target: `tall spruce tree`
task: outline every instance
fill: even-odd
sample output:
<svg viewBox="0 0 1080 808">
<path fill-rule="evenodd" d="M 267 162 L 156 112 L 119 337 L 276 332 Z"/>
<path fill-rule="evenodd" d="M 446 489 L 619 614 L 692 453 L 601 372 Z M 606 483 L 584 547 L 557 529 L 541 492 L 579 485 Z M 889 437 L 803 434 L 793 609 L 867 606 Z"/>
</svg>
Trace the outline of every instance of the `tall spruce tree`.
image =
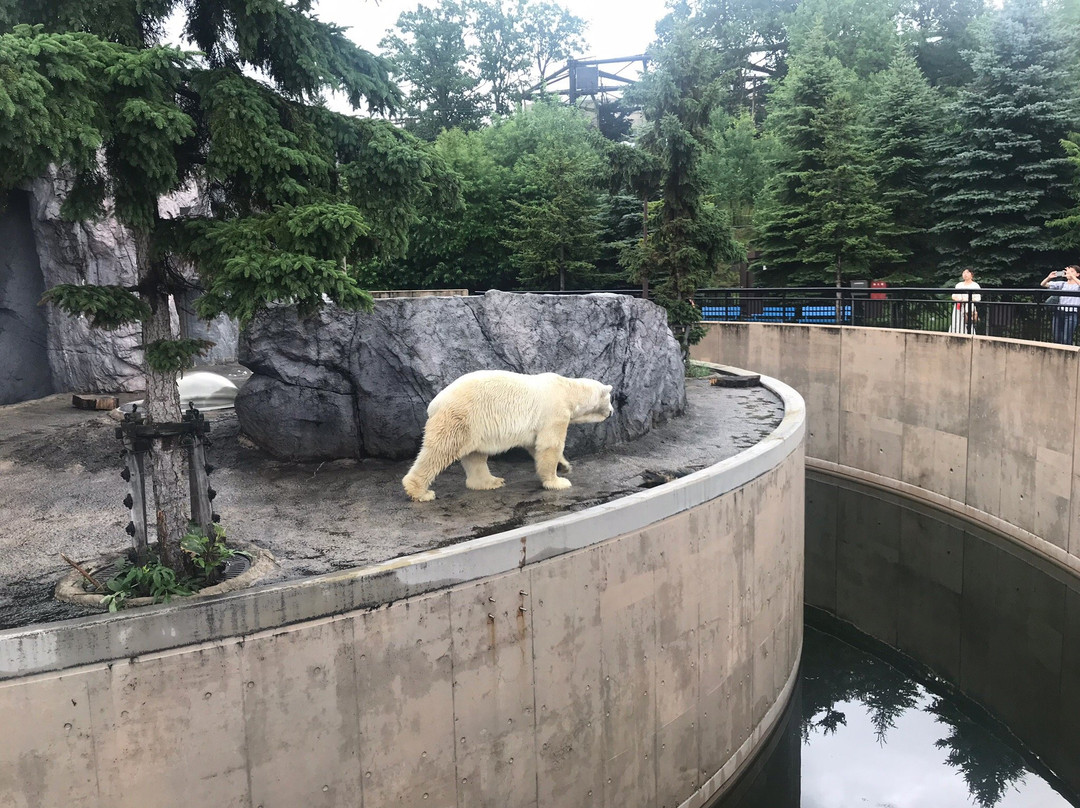
<svg viewBox="0 0 1080 808">
<path fill-rule="evenodd" d="M 1060 218 L 1052 220 L 1048 223 L 1058 234 L 1059 243 L 1064 247 L 1074 249 L 1080 248 L 1080 134 L 1075 133 L 1061 143 L 1069 162 L 1073 165 L 1072 184 L 1072 197 L 1076 204 Z"/>
<path fill-rule="evenodd" d="M 724 98 L 726 79 L 718 51 L 697 39 L 689 22 L 678 23 L 655 55 L 655 68 L 627 93 L 628 100 L 641 105 L 646 124 L 637 144 L 655 157 L 658 165 L 660 201 L 650 224 L 647 238 L 624 253 L 624 262 L 634 279 L 654 278 L 656 297 L 668 307 L 670 321 L 680 327 L 685 351 L 690 339 L 689 327 L 700 318 L 688 301 L 696 289 L 708 284 L 722 264 L 727 265 L 743 256 L 742 248 L 733 238 L 729 218 L 707 198 L 702 168 L 703 157 L 710 148 L 710 116 Z"/>
<path fill-rule="evenodd" d="M 883 240 L 892 229 L 888 210 L 877 201 L 877 189 L 869 166 L 867 141 L 857 118 L 858 110 L 849 90 L 852 75 L 833 57 L 826 54 L 827 43 L 820 24 L 808 36 L 804 51 L 792 56 L 789 73 L 775 94 L 769 124 L 782 149 L 760 205 L 755 212 L 755 242 L 762 271 L 768 283 L 833 283 L 839 287 L 845 278 L 866 273 L 870 265 L 894 261 L 901 256 Z"/>
<path fill-rule="evenodd" d="M 592 286 L 591 280 L 599 252 L 599 216 L 598 184 L 601 162 L 597 154 L 558 143 L 549 143 L 536 153 L 524 157 L 516 166 L 523 199 L 510 201 L 514 211 L 504 244 L 510 251 L 510 262 L 519 272 L 519 282 L 527 288 L 548 288 L 553 282 L 559 291 L 566 290 L 568 277 L 574 278 L 577 288 Z"/>
<path fill-rule="evenodd" d="M 45 299 L 104 328 L 141 322 L 146 363 L 146 415 L 150 426 L 181 422 L 176 376 L 206 345 L 175 334 L 170 318 L 170 297 L 191 288 L 179 267 L 183 258 L 195 258 L 204 293 L 197 305 L 203 317 L 226 313 L 243 321 L 268 303 L 282 299 L 310 311 L 328 299 L 345 307 L 369 307 L 372 299 L 357 283 L 356 265 L 375 257 L 404 251 L 409 225 L 438 188 L 453 191 L 453 183 L 424 144 L 384 122 L 333 114 L 320 104 L 323 89 L 340 88 L 353 103 L 387 111 L 400 100 L 383 61 L 357 48 L 335 26 L 317 21 L 303 6 L 266 0 L 257 15 L 241 0 L 185 3 L 186 33 L 206 55 L 199 59 L 153 43 L 178 2 L 114 2 L 95 15 L 81 15 L 79 2 L 15 3 L 3 8 L 4 20 L 40 22 L 39 26 L 16 25 L 0 37 L 0 190 L 12 189 L 57 162 L 75 178 L 63 212 L 75 220 L 101 215 L 107 207 L 133 233 L 139 282 L 130 288 L 69 284 L 48 289 Z M 152 505 L 162 560 L 176 570 L 186 566 L 179 542 L 189 526 L 187 469 L 178 435 L 154 437 L 151 451 Z M 200 183 L 213 209 L 207 218 L 180 222 L 161 219 L 159 198 L 191 182 Z M 72 26 L 96 30 L 130 44 L 107 40 L 88 32 L 46 33 Z M 265 82 L 247 76 L 250 67 L 263 71 Z"/>
<path fill-rule="evenodd" d="M 870 140 L 875 144 L 872 167 L 882 203 L 892 214 L 893 232 L 883 237 L 883 242 L 901 255 L 902 263 L 873 263 L 870 268 L 875 278 L 885 278 L 894 282 L 931 282 L 936 270 L 937 256 L 929 230 L 934 223 L 929 203 L 930 173 L 933 167 L 932 142 L 940 131 L 943 105 L 939 95 L 930 86 L 915 60 L 910 54 L 901 51 L 879 78 L 880 83 L 871 108 Z"/>
<path fill-rule="evenodd" d="M 1059 30 L 1039 0 L 1010 0 L 1002 9 L 992 14 L 979 34 L 979 46 L 972 56 L 973 79 L 949 108 L 949 119 L 956 123 L 938 142 L 939 169 L 935 172 L 933 190 L 939 223 L 934 227 L 942 254 L 942 282 L 957 277 L 964 266 L 977 269 L 982 283 L 1024 285 L 1058 267 L 1068 257 L 1055 244 L 1047 223 L 1068 209 L 1069 167 L 1060 142 L 1077 126 L 1075 94 L 1068 82 L 1068 32 Z"/>
</svg>

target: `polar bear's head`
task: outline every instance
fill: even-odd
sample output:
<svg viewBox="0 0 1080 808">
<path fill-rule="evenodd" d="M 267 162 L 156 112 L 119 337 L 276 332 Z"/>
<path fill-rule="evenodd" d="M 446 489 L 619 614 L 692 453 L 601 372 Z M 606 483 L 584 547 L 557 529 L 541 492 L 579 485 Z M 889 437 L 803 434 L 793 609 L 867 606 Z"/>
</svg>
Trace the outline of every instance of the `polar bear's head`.
<svg viewBox="0 0 1080 808">
<path fill-rule="evenodd" d="M 612 387 L 593 379 L 582 378 L 577 380 L 582 394 L 580 400 L 576 402 L 571 418 L 571 423 L 594 423 L 603 421 L 613 413 L 611 398 Z"/>
</svg>

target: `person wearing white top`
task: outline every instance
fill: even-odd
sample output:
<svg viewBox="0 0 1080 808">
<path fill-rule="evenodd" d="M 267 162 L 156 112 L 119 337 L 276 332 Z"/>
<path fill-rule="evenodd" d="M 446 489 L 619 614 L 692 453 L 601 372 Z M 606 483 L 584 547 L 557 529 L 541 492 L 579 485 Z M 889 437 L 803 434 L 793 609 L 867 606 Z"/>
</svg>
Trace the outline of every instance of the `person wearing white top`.
<svg viewBox="0 0 1080 808">
<path fill-rule="evenodd" d="M 960 293 L 953 293 L 951 297 L 954 302 L 950 324 L 949 333 L 957 333 L 974 334 L 978 320 L 978 313 L 975 304 L 981 301 L 981 295 L 966 292 Z M 973 273 L 969 268 L 962 271 L 962 281 L 955 285 L 955 289 L 964 290 L 981 289 L 980 285 L 973 280 Z"/>
<path fill-rule="evenodd" d="M 1080 267 L 1071 264 L 1062 271 L 1051 272 L 1041 283 L 1042 287 L 1061 291 L 1054 313 L 1052 326 L 1053 341 L 1060 344 L 1072 345 L 1080 308 Z"/>
</svg>

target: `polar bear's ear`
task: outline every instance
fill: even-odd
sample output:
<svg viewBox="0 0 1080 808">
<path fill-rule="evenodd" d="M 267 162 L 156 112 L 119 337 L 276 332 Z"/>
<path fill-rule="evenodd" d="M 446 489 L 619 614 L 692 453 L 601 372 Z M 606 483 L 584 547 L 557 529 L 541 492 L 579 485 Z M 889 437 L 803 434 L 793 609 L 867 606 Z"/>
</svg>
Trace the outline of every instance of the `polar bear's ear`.
<svg viewBox="0 0 1080 808">
<path fill-rule="evenodd" d="M 613 390 L 613 386 L 611 385 L 604 385 L 605 392 L 606 391 L 609 395 Z"/>
</svg>

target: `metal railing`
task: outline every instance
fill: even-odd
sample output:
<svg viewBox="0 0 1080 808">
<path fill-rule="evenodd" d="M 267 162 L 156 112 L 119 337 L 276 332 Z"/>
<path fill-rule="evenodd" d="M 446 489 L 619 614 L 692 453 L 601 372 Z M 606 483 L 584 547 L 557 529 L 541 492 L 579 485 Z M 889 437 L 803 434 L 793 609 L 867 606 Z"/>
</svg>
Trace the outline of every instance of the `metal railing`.
<svg viewBox="0 0 1080 808">
<path fill-rule="evenodd" d="M 1054 342 L 1055 315 L 1061 310 L 1049 298 L 1061 293 L 1050 289 L 985 287 L 969 292 L 952 288 L 893 287 L 883 288 L 830 287 L 729 288 L 699 289 L 692 298 L 704 321 L 790 323 L 892 328 L 944 332 L 955 330 L 965 333 L 1047 342 Z M 569 290 L 544 294 L 578 295 L 601 292 L 641 297 L 639 289 Z M 981 301 L 962 304 L 959 310 L 951 295 L 957 292 L 980 297 Z M 975 316 L 965 316 L 972 310 Z"/>
<path fill-rule="evenodd" d="M 968 292 L 951 288 L 921 288 L 901 287 L 878 289 L 860 289 L 828 287 L 800 287 L 796 288 L 750 288 L 700 289 L 693 299 L 706 321 L 789 323 L 894 328 L 944 332 L 951 330 L 977 334 L 1047 342 L 1053 341 L 1055 315 L 1060 308 L 1046 299 L 1058 293 L 1053 290 L 986 287 Z M 950 296 L 956 292 L 980 296 L 981 301 L 957 305 Z"/>
</svg>

